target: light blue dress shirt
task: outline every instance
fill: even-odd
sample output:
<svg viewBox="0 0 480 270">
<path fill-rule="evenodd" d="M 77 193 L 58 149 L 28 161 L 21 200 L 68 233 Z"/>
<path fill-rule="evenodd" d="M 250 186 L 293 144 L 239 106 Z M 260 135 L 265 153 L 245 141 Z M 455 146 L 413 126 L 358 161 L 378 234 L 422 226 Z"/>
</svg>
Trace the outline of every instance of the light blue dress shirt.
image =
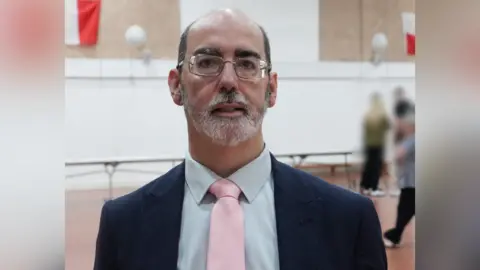
<svg viewBox="0 0 480 270">
<path fill-rule="evenodd" d="M 240 201 L 244 210 L 245 228 L 246 270 L 279 270 L 279 264 L 273 186 L 273 180 L 271 174 L 271 158 L 269 152 L 266 147 L 259 157 L 227 178 L 236 183 L 242 191 Z M 181 232 L 179 247 L 178 270 L 206 270 L 206 262 L 208 247 L 210 214 L 215 201 L 214 196 L 207 192 L 210 185 L 220 178 L 211 171 L 197 162 L 187 153 L 185 161 L 186 184 L 182 215 Z"/>
</svg>

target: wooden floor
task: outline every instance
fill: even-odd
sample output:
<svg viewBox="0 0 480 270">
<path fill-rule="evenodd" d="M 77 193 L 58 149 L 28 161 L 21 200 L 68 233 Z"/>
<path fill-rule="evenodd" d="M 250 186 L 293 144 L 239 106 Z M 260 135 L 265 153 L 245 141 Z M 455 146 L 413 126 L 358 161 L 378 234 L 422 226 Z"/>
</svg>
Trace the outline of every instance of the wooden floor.
<svg viewBox="0 0 480 270">
<path fill-rule="evenodd" d="M 90 191 L 68 191 L 66 195 L 66 261 L 65 270 L 82 270 L 93 269 L 94 249 L 100 212 L 104 199 L 108 197 L 108 190 L 94 190 Z M 406 229 L 401 247 L 393 250 L 388 249 L 387 253 L 389 265 L 389 270 L 414 270 L 414 219 Z M 388 229 L 395 224 L 396 208 L 398 197 L 392 197 L 386 196 L 379 198 L 373 198 L 380 218 L 383 230 Z M 133 189 L 115 189 L 113 193 L 114 197 L 125 194 Z M 340 185 L 346 185 L 342 180 L 328 177 L 325 179 Z"/>
</svg>

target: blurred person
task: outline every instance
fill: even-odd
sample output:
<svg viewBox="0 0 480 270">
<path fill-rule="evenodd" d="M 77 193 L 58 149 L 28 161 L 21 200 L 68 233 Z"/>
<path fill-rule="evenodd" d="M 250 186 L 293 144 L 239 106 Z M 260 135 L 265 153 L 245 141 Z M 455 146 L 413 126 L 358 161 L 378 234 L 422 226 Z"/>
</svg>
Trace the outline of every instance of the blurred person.
<svg viewBox="0 0 480 270">
<path fill-rule="evenodd" d="M 378 188 L 379 181 L 382 175 L 384 160 L 384 151 L 386 143 L 386 135 L 391 126 L 390 120 L 381 97 L 379 93 L 374 93 L 371 97 L 371 101 L 370 106 L 363 120 L 363 146 L 365 159 L 360 186 L 362 194 L 374 196 L 382 196 L 386 193 Z"/>
<path fill-rule="evenodd" d="M 414 104 L 406 95 L 405 90 L 403 87 L 399 86 L 395 88 L 394 93 L 394 112 L 395 120 L 398 127 L 400 121 L 407 115 L 413 112 L 414 113 L 415 112 L 415 108 Z M 401 129 L 397 128 L 396 131 L 395 142 L 398 142 L 402 140 L 403 136 Z"/>
<path fill-rule="evenodd" d="M 394 139 L 393 148 L 395 149 L 402 140 L 404 136 L 400 127 L 402 118 L 403 118 L 409 113 L 415 111 L 415 107 L 413 102 L 406 97 L 405 89 L 401 86 L 397 86 L 394 90 Z M 397 187 L 393 190 L 389 190 L 390 195 L 395 196 L 399 196 L 400 192 L 398 185 L 398 179 L 396 179 L 397 172 L 396 171 L 397 165 L 395 159 L 390 165 L 390 173 L 389 173 L 391 180 L 390 188 Z"/>
<path fill-rule="evenodd" d="M 398 165 L 397 170 L 397 177 L 401 190 L 397 210 L 396 226 L 384 233 L 384 241 L 386 247 L 394 247 L 399 244 L 405 228 L 415 214 L 415 114 L 410 112 L 402 118 L 399 127 L 403 135 L 402 140 L 398 145 L 395 154 L 395 159 Z"/>
<path fill-rule="evenodd" d="M 275 105 L 277 94 L 277 74 L 272 71 L 269 40 L 265 30 L 241 12 L 228 9 L 214 11 L 194 21 L 181 35 L 177 67 L 171 70 L 167 78 L 174 104 L 183 106 L 187 123 L 189 148 L 184 162 L 148 184 L 129 194 L 106 202 L 102 209 L 96 247 L 94 270 L 133 269 L 246 270 L 263 269 L 267 270 L 288 269 L 370 269 L 387 270 L 387 264 L 381 229 L 376 210 L 371 200 L 277 161 L 267 148 L 262 133 L 262 123 L 267 110 Z"/>
</svg>

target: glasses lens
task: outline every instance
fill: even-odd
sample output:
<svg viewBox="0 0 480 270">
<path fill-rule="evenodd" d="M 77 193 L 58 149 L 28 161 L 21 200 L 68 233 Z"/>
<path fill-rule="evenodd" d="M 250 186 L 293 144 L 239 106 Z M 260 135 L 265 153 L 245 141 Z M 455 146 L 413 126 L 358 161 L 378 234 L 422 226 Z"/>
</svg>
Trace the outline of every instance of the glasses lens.
<svg viewBox="0 0 480 270">
<path fill-rule="evenodd" d="M 223 59 L 215 56 L 207 55 L 196 55 L 192 64 L 192 72 L 201 75 L 217 75 L 220 70 L 221 70 L 223 63 Z"/>
<path fill-rule="evenodd" d="M 253 78 L 257 77 L 260 73 L 260 68 L 261 70 L 260 64 L 260 60 L 255 58 L 241 58 L 236 60 L 236 67 L 237 75 L 244 78 Z"/>
</svg>

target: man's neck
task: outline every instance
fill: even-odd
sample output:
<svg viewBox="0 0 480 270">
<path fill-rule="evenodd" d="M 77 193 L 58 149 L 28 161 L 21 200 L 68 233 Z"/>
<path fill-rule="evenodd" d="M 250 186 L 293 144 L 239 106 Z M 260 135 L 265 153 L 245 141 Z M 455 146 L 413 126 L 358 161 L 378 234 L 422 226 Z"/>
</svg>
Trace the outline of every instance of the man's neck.
<svg viewBox="0 0 480 270">
<path fill-rule="evenodd" d="M 260 133 L 250 139 L 235 146 L 224 146 L 213 143 L 211 139 L 201 136 L 195 136 L 195 139 L 189 136 L 189 146 L 190 156 L 198 162 L 208 168 L 219 176 L 222 177 L 228 177 L 236 171 L 251 162 L 261 154 L 264 148 L 264 143 L 262 134 Z"/>
</svg>

